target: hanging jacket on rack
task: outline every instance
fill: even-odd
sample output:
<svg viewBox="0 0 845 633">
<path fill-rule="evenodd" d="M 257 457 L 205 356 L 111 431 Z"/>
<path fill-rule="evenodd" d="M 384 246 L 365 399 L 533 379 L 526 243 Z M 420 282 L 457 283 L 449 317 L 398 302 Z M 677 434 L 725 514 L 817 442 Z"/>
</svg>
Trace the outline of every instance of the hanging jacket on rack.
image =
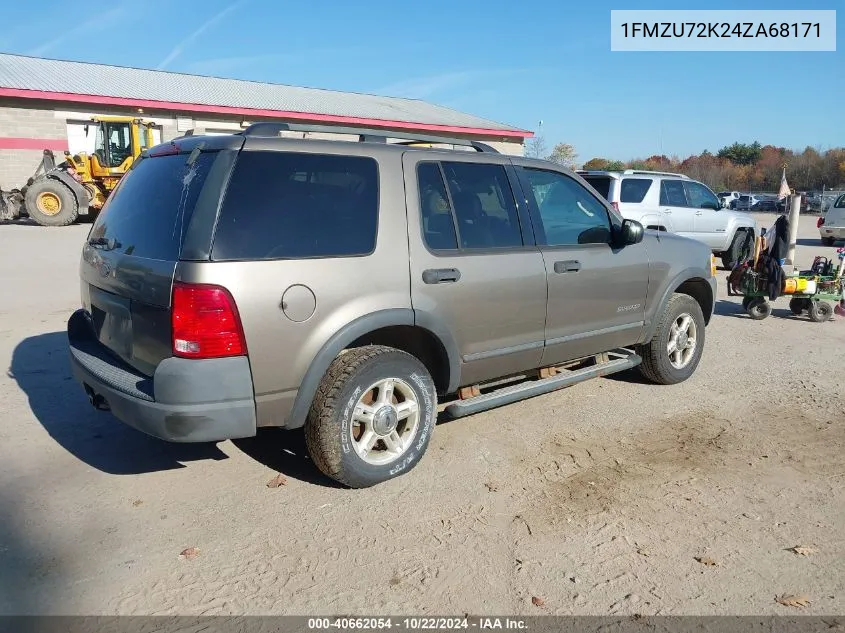
<svg viewBox="0 0 845 633">
<path fill-rule="evenodd" d="M 771 302 L 776 299 L 781 295 L 783 288 L 785 276 L 778 259 L 767 254 L 762 256 L 762 264 L 761 269 L 766 278 L 768 297 Z"/>
<path fill-rule="evenodd" d="M 787 215 L 781 215 L 776 221 L 771 230 L 766 233 L 768 249 L 768 254 L 778 262 L 786 257 L 789 246 L 789 221 Z"/>
</svg>

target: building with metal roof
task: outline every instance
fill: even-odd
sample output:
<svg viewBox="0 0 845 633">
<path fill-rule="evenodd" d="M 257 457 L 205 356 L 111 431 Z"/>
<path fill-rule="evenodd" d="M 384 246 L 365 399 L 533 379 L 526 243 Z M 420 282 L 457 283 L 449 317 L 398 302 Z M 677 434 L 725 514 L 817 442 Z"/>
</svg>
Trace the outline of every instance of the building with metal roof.
<svg viewBox="0 0 845 633">
<path fill-rule="evenodd" d="M 505 153 L 522 154 L 524 139 L 532 136 L 532 132 L 420 100 L 390 97 L 99 64 L 0 54 L 0 188 L 20 187 L 35 168 L 44 149 L 59 151 L 90 151 L 94 141 L 86 124 L 92 116 L 136 114 L 155 124 L 157 140 L 169 140 L 190 130 L 206 133 L 233 133 L 251 122 L 268 120 L 318 124 L 324 126 L 361 127 L 483 140 Z"/>
</svg>

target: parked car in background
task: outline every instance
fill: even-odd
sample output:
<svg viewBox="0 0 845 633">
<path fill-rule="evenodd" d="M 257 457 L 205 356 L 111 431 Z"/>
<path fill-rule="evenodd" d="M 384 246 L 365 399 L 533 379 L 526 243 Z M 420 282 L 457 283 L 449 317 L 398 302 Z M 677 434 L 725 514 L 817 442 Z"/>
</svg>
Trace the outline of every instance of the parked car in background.
<svg viewBox="0 0 845 633">
<path fill-rule="evenodd" d="M 622 172 L 582 170 L 578 173 L 616 208 L 623 217 L 636 220 L 649 229 L 672 232 L 704 242 L 710 247 L 713 253 L 720 257 L 725 268 L 732 269 L 735 263 L 752 250 L 757 230 L 756 220 L 751 216 L 723 209 L 717 196 L 707 186 L 684 175 L 666 172 L 627 170 Z"/>
<path fill-rule="evenodd" d="M 776 212 L 778 209 L 778 200 L 769 198 L 765 198 L 760 200 L 752 206 L 752 211 L 765 212 Z"/>
<path fill-rule="evenodd" d="M 722 204 L 722 208 L 730 208 L 731 202 L 739 198 L 741 193 L 737 191 L 724 191 L 716 194 Z"/>
<path fill-rule="evenodd" d="M 818 221 L 817 225 L 820 233 L 820 238 L 823 245 L 832 246 L 836 241 L 845 240 L 845 194 L 841 194 L 834 203 Z"/>
<path fill-rule="evenodd" d="M 749 194 L 744 194 L 732 202 L 733 206 L 731 208 L 738 211 L 749 211 L 760 199 L 756 196 Z"/>
</svg>

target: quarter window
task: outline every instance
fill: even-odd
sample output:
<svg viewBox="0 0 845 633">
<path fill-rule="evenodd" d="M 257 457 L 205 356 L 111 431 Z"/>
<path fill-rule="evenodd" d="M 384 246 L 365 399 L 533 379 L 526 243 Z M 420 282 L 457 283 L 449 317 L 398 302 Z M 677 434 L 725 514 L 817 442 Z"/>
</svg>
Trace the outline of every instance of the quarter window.
<svg viewBox="0 0 845 633">
<path fill-rule="evenodd" d="M 378 219 L 378 169 L 376 161 L 368 157 L 289 152 L 259 151 L 241 152 L 234 168 L 219 217 L 213 247 L 213 259 L 217 260 L 349 257 L 370 254 L 375 248 Z"/>
<path fill-rule="evenodd" d="M 651 186 L 653 181 L 648 178 L 624 178 L 621 182 L 620 202 L 625 203 L 641 203 L 644 199 Z"/>
</svg>

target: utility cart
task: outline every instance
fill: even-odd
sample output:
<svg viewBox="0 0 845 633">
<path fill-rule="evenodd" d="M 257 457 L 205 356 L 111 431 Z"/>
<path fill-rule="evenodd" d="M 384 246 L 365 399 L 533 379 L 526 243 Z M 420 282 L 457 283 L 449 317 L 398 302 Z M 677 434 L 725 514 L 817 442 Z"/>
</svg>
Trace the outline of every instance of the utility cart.
<svg viewBox="0 0 845 633">
<path fill-rule="evenodd" d="M 810 270 L 801 271 L 796 275 L 784 277 L 778 295 L 790 297 L 789 307 L 793 314 L 800 315 L 806 312 L 813 322 L 827 322 L 834 313 L 834 304 L 843 301 L 843 258 L 845 258 L 845 249 L 840 249 L 839 256 L 840 262 L 838 268 L 834 268 L 834 262 L 824 257 L 816 257 Z M 750 264 L 737 272 L 737 276 L 732 275 L 728 283 L 728 295 L 743 295 L 742 307 L 752 319 L 759 320 L 765 319 L 771 314 L 770 289 L 769 279 L 765 272 Z"/>
</svg>

